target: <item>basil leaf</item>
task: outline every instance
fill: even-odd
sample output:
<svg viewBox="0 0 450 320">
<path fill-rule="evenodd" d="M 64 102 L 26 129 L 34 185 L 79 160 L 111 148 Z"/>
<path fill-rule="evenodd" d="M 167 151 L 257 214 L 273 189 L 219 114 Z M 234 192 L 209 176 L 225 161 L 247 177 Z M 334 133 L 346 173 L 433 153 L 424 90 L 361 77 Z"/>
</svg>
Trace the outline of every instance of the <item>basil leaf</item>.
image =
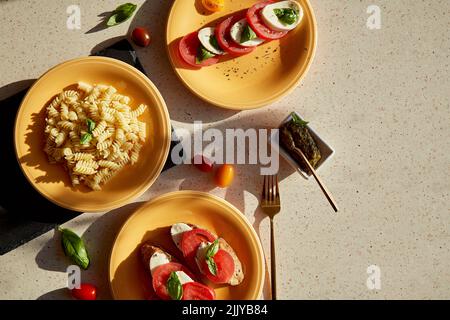
<svg viewBox="0 0 450 320">
<path fill-rule="evenodd" d="M 288 25 L 294 24 L 298 19 L 299 17 L 299 13 L 295 10 L 291 8 L 285 8 L 283 9 L 274 9 L 274 13 L 283 24 Z"/>
<path fill-rule="evenodd" d="M 209 270 L 212 275 L 216 276 L 217 274 L 217 266 L 215 262 L 212 257 L 207 257 L 206 260 L 207 265 Z"/>
<path fill-rule="evenodd" d="M 81 137 L 80 142 L 81 144 L 85 144 L 89 143 L 92 139 L 92 134 L 90 133 L 86 133 Z"/>
<path fill-rule="evenodd" d="M 123 22 L 129 19 L 133 14 L 137 7 L 137 5 L 131 3 L 127 3 L 119 6 L 112 12 L 112 14 L 107 21 L 107 26 L 114 26 Z"/>
<path fill-rule="evenodd" d="M 79 236 L 69 229 L 65 229 L 59 228 L 59 230 L 62 234 L 62 244 L 65 255 L 72 259 L 77 265 L 86 270 L 89 267 L 90 261 L 88 254 L 83 241 Z"/>
<path fill-rule="evenodd" d="M 206 60 L 215 56 L 216 55 L 212 53 L 205 48 L 204 48 L 202 44 L 199 48 L 196 58 L 196 64 L 200 64 L 202 61 Z"/>
<path fill-rule="evenodd" d="M 216 49 L 220 51 L 222 51 L 221 47 L 220 47 L 216 38 L 215 35 L 211 35 L 209 41 L 212 46 Z"/>
<path fill-rule="evenodd" d="M 219 242 L 217 238 L 208 248 L 206 252 L 206 258 L 211 258 L 218 252 L 219 248 Z"/>
<path fill-rule="evenodd" d="M 244 43 L 250 40 L 256 39 L 257 37 L 256 33 L 253 30 L 249 25 L 246 25 L 246 26 L 243 31 L 241 37 L 240 43 Z"/>
<path fill-rule="evenodd" d="M 168 292 L 170 296 L 173 300 L 181 300 L 181 298 L 183 294 L 183 289 L 180 281 L 178 276 L 175 272 L 171 272 L 170 276 L 167 281 L 167 286 Z"/>
<path fill-rule="evenodd" d="M 88 132 L 91 133 L 92 133 L 92 132 L 95 128 L 96 125 L 94 121 L 88 118 L 87 117 L 86 121 L 88 129 Z"/>
<path fill-rule="evenodd" d="M 296 113 L 292 112 L 294 113 L 291 113 L 292 121 L 293 122 L 298 125 L 303 127 L 307 125 L 310 122 L 305 121 L 299 117 Z"/>
</svg>

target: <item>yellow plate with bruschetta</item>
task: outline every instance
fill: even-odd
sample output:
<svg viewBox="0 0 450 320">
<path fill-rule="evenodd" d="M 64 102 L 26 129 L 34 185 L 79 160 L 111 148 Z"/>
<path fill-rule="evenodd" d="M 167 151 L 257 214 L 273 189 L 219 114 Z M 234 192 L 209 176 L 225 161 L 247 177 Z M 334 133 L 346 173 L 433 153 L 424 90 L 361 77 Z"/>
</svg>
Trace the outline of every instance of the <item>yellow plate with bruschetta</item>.
<svg viewBox="0 0 450 320">
<path fill-rule="evenodd" d="M 220 107 L 237 110 L 244 110 L 258 108 L 273 103 L 293 91 L 309 70 L 316 51 L 317 41 L 317 30 L 315 17 L 310 2 L 306 0 L 295 0 L 302 9 L 302 19 L 299 25 L 284 36 L 275 37 L 271 34 L 260 35 L 269 37 L 262 44 L 258 44 L 253 51 L 247 54 L 242 54 L 233 50 L 229 54 L 227 46 L 223 46 L 218 37 L 218 46 L 225 50 L 226 55 L 219 55 L 196 65 L 194 57 L 190 63 L 185 54 L 191 51 L 195 56 L 195 49 L 188 50 L 190 44 L 197 41 L 196 36 L 189 36 L 205 27 L 215 28 L 216 36 L 220 24 L 229 17 L 236 16 L 250 20 L 246 14 L 251 7 L 266 0 L 252 0 L 224 1 L 224 8 L 217 12 L 210 12 L 203 7 L 201 0 L 191 1 L 175 0 L 172 7 L 168 18 L 166 32 L 166 43 L 170 60 L 177 76 L 191 92 L 207 102 Z M 242 51 L 242 46 L 237 45 L 238 51 Z"/>
<path fill-rule="evenodd" d="M 263 251 L 257 234 L 245 217 L 238 209 L 223 199 L 207 193 L 195 191 L 177 191 L 160 196 L 143 205 L 133 213 L 123 225 L 116 238 L 111 252 L 109 268 L 109 277 L 112 296 L 116 299 L 153 299 L 154 293 L 151 274 L 148 269 L 148 265 L 143 263 L 141 253 L 143 244 L 151 244 L 169 253 L 181 264 L 185 261 L 183 255 L 178 249 L 171 236 L 171 226 L 181 222 L 203 228 L 225 239 L 240 260 L 244 276 L 242 281 L 237 285 L 213 284 L 203 281 L 201 276 L 197 277 L 198 281 L 207 284 L 215 291 L 215 298 L 219 300 L 247 300 L 258 299 L 261 295 L 264 282 L 265 268 Z M 191 272 L 196 276 L 196 271 Z"/>
</svg>

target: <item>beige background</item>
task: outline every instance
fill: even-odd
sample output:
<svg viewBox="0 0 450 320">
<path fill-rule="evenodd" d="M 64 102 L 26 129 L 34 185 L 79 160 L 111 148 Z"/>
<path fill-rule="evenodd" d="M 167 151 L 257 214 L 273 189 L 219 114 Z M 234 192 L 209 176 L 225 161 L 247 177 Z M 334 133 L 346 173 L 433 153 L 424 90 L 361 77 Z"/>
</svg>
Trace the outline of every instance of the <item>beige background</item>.
<svg viewBox="0 0 450 320">
<path fill-rule="evenodd" d="M 280 297 L 294 299 L 383 298 L 450 299 L 450 236 L 449 201 L 450 135 L 449 52 L 450 2 L 446 0 L 415 1 L 405 0 L 311 1 L 317 18 L 319 35 L 317 56 L 308 76 L 292 94 L 279 102 L 260 110 L 236 113 L 215 108 L 195 98 L 176 78 L 165 55 L 163 38 L 165 21 L 170 1 L 148 0 L 139 10 L 133 20 L 115 28 L 88 33 L 99 21 L 98 14 L 116 7 L 121 1 L 78 1 L 82 10 L 82 30 L 66 29 L 66 8 L 72 1 L 16 1 L 0 1 L 0 99 L 26 85 L 22 80 L 34 79 L 59 62 L 87 54 L 103 41 L 126 34 L 130 25 L 147 25 L 153 33 L 153 45 L 137 52 L 151 78 L 165 98 L 175 126 L 189 128 L 194 120 L 201 120 L 219 129 L 239 127 L 274 127 L 293 109 L 301 113 L 336 151 L 336 156 L 321 169 L 320 173 L 339 203 L 341 211 L 335 215 L 316 184 L 293 172 L 284 161 L 281 165 L 281 188 L 283 209 L 276 222 Z M 60 249 L 58 240 L 49 232 L 0 258 L 0 299 L 67 298 L 65 269 L 68 264 Z M 256 166 L 238 166 L 238 180 L 227 191 L 214 189 L 209 178 L 184 165 L 162 174 L 156 183 L 139 201 L 144 201 L 156 195 L 179 189 L 207 190 L 227 199 L 243 211 L 261 236 L 264 246 L 268 247 L 268 222 L 257 207 L 261 182 Z M 109 298 L 106 269 L 111 242 L 122 221 L 131 213 L 136 203 L 104 214 L 85 214 L 65 225 L 84 235 L 92 256 L 93 267 L 83 274 L 83 280 L 99 285 L 101 298 Z M 382 269 L 382 290 L 371 291 L 366 288 L 366 268 L 374 263 Z M 366 27 L 367 7 L 373 3 L 381 6 L 382 30 L 370 30 Z"/>
</svg>

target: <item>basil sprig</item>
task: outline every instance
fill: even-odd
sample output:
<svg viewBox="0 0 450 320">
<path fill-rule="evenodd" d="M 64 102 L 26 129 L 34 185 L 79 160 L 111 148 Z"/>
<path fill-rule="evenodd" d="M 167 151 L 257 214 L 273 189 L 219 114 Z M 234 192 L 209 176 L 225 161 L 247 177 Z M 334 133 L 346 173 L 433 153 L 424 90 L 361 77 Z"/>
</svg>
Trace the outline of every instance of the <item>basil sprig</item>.
<svg viewBox="0 0 450 320">
<path fill-rule="evenodd" d="M 292 118 L 292 122 L 300 126 L 305 127 L 309 122 L 306 121 L 300 118 L 296 113 L 292 112 L 291 115 Z"/>
<path fill-rule="evenodd" d="M 95 128 L 96 125 L 94 121 L 88 118 L 87 117 L 86 121 L 88 129 L 88 132 L 91 133 L 92 133 Z"/>
<path fill-rule="evenodd" d="M 117 25 L 127 20 L 132 16 L 135 11 L 137 7 L 137 5 L 130 3 L 126 3 L 117 7 L 112 13 L 112 14 L 107 21 L 107 26 L 109 27 Z"/>
<path fill-rule="evenodd" d="M 205 257 L 208 268 L 212 275 L 216 276 L 217 274 L 217 266 L 213 258 L 218 251 L 219 249 L 219 242 L 217 238 L 211 245 L 209 245 L 208 249 L 207 249 Z"/>
<path fill-rule="evenodd" d="M 93 138 L 92 133 L 95 128 L 96 125 L 94 121 L 88 118 L 86 121 L 88 132 L 82 135 L 80 142 L 81 144 L 85 144 L 89 143 L 92 139 Z"/>
<path fill-rule="evenodd" d="M 183 294 L 183 288 L 181 284 L 180 280 L 176 272 L 171 272 L 171 273 L 167 281 L 167 286 L 168 292 L 170 296 L 173 300 L 181 300 L 181 298 Z"/>
<path fill-rule="evenodd" d="M 72 231 L 68 229 L 59 228 L 58 230 L 62 233 L 62 245 L 65 255 L 67 256 L 74 262 L 83 269 L 87 269 L 89 267 L 90 261 L 85 245 L 83 241 L 77 234 Z"/>
<path fill-rule="evenodd" d="M 246 26 L 242 32 L 240 43 L 244 43 L 246 42 L 257 38 L 257 36 L 255 32 L 253 30 L 249 25 L 246 25 Z"/>
<path fill-rule="evenodd" d="M 215 54 L 214 54 L 209 51 L 202 45 L 200 45 L 196 58 L 196 64 L 199 64 L 205 60 L 206 60 L 215 56 Z"/>
<path fill-rule="evenodd" d="M 294 24 L 298 19 L 299 17 L 299 12 L 291 8 L 285 8 L 281 9 L 274 9 L 274 13 L 283 24 L 288 25 Z"/>
</svg>

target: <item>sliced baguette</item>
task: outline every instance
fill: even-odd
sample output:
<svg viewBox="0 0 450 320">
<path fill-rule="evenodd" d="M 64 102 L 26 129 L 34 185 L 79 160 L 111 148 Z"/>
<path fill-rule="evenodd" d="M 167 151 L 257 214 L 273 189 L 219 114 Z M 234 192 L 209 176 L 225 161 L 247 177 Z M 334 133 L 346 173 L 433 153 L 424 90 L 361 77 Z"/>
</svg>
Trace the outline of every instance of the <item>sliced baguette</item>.
<svg viewBox="0 0 450 320">
<path fill-rule="evenodd" d="M 244 274 L 241 261 L 240 261 L 232 247 L 222 238 L 220 238 L 209 230 L 205 229 L 206 230 L 210 232 L 217 238 L 219 238 L 219 248 L 222 249 L 230 254 L 233 259 L 235 267 L 235 270 L 233 275 L 228 282 L 229 285 L 234 286 L 239 285 L 244 279 Z M 193 224 L 187 223 L 185 223 L 193 229 L 195 229 L 202 228 Z M 176 245 L 175 239 L 172 240 L 175 242 Z M 197 265 L 197 269 L 199 269 Z"/>
</svg>

